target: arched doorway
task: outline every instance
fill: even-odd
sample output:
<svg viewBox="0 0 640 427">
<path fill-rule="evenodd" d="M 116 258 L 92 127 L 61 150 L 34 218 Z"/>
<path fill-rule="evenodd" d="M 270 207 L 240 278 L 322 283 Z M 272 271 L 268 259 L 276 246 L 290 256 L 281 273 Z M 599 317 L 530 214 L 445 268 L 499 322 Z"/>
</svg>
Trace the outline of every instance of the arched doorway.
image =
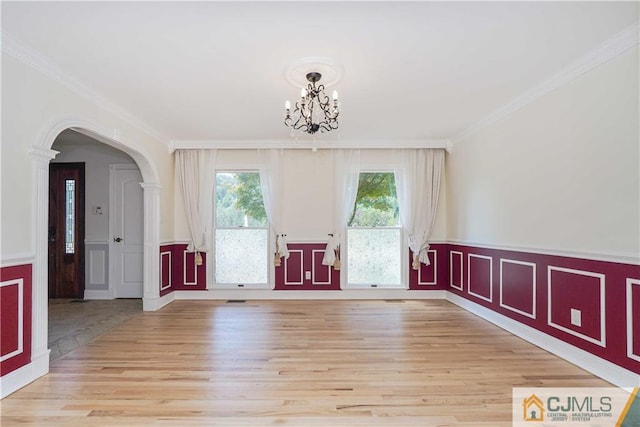
<svg viewBox="0 0 640 427">
<path fill-rule="evenodd" d="M 59 134 L 68 129 L 81 133 L 95 140 L 127 153 L 136 163 L 142 176 L 143 200 L 143 310 L 155 310 L 162 306 L 159 297 L 159 258 L 160 188 L 157 170 L 149 156 L 133 142 L 121 140 L 117 129 L 111 130 L 98 126 L 86 120 L 73 117 L 64 117 L 53 121 L 45 130 L 32 148 L 35 195 L 35 249 L 33 269 L 32 324 L 32 375 L 34 379 L 47 373 L 49 369 L 48 330 L 48 228 L 49 180 L 49 163 L 58 153 L 51 148 Z M 110 133 L 115 137 L 107 137 Z"/>
<path fill-rule="evenodd" d="M 143 201 L 142 178 L 136 163 L 128 154 L 68 128 L 58 135 L 51 149 L 59 152 L 50 164 L 49 187 L 49 211 L 48 344 L 51 362 L 82 346 L 103 333 L 142 312 L 143 282 Z"/>
</svg>

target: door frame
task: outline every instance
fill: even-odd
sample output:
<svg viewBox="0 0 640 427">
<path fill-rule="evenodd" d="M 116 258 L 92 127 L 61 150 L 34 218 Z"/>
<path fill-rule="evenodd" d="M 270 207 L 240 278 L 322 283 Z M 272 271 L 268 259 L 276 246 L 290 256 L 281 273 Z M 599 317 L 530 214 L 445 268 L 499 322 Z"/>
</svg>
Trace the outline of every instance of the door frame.
<svg viewBox="0 0 640 427">
<path fill-rule="evenodd" d="M 116 170 L 137 170 L 142 174 L 141 170 L 136 164 L 126 163 L 109 164 L 109 241 L 108 239 L 109 249 L 108 265 L 109 273 L 109 284 L 108 289 L 109 295 L 113 298 L 118 298 L 117 291 L 114 281 L 116 277 L 115 271 L 116 263 L 116 257 L 114 256 L 114 250 L 115 246 L 113 240 L 115 236 L 115 198 L 116 194 L 115 183 L 115 176 Z M 145 223 L 144 210 L 144 194 L 143 197 L 142 203 L 143 209 L 143 228 Z M 144 278 L 143 281 L 143 293 L 142 298 L 144 298 Z M 144 272 L 144 264 L 142 267 Z M 142 243 L 144 247 L 144 241 Z"/>
</svg>

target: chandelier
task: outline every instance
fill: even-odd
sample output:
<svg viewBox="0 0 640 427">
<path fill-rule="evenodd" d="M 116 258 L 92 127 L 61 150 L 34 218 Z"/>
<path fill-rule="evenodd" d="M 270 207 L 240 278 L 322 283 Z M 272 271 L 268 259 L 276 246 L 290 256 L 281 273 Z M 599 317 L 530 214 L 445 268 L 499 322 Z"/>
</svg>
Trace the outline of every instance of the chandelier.
<svg viewBox="0 0 640 427">
<path fill-rule="evenodd" d="M 285 104 L 285 115 L 284 124 L 292 129 L 301 131 L 312 135 L 319 131 L 322 133 L 337 129 L 338 125 L 339 108 L 338 93 L 334 90 L 332 96 L 332 100 L 324 93 L 325 87 L 321 84 L 315 85 L 321 79 L 322 75 L 318 72 L 310 72 L 305 76 L 309 82 L 307 87 L 301 89 L 301 98 L 296 102 L 293 114 L 291 111 L 291 103 L 287 100 Z"/>
</svg>

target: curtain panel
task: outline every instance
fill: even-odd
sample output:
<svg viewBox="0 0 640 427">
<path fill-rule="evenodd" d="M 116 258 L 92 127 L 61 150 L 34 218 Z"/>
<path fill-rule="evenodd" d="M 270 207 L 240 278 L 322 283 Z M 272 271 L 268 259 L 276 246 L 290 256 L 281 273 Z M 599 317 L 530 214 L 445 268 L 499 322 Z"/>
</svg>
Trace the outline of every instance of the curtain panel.
<svg viewBox="0 0 640 427">
<path fill-rule="evenodd" d="M 407 149 L 396 151 L 396 167 L 394 171 L 395 176 L 400 218 L 403 227 L 408 235 L 408 245 L 414 254 L 412 264 L 413 269 L 419 269 L 419 263 L 430 264 L 428 256 L 429 241 L 435 221 L 438 205 L 441 179 L 444 168 L 445 149 Z"/>
<path fill-rule="evenodd" d="M 360 169 L 360 150 L 353 150 L 333 150 L 334 170 L 334 230 L 327 244 L 322 263 L 326 265 L 339 267 L 340 260 L 338 255 L 343 233 L 347 226 L 347 222 L 354 208 L 357 195 Z"/>
<path fill-rule="evenodd" d="M 281 149 L 271 149 L 269 150 L 259 150 L 260 165 L 259 170 L 261 187 L 266 215 L 271 230 L 274 234 L 275 238 L 275 247 L 274 262 L 276 266 L 280 266 L 280 258 L 288 259 L 289 255 L 287 244 L 286 234 L 283 232 L 282 201 L 284 187 L 282 179 L 282 159 L 285 152 Z"/>
<path fill-rule="evenodd" d="M 191 239 L 186 250 L 198 253 L 196 258 L 199 266 L 202 262 L 199 252 L 208 252 L 210 247 L 213 209 L 213 191 L 215 180 L 215 161 L 217 154 L 216 149 L 206 150 L 185 150 L 181 149 L 175 151 L 175 166 L 178 183 L 182 193 L 186 217 Z"/>
</svg>

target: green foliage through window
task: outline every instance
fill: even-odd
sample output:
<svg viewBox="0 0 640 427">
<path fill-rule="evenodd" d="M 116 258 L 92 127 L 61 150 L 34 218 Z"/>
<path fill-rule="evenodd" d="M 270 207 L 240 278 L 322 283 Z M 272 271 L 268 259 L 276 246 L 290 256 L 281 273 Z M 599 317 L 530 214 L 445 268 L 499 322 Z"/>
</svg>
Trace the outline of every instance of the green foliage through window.
<svg viewBox="0 0 640 427">
<path fill-rule="evenodd" d="M 357 195 L 354 210 L 348 224 L 352 227 L 398 226 L 398 207 L 394 174 L 391 172 L 362 172 L 359 176 L 359 182 Z"/>
<path fill-rule="evenodd" d="M 216 176 L 216 223 L 217 227 L 266 227 L 267 222 L 260 182 L 259 172 L 218 172 Z"/>
</svg>

